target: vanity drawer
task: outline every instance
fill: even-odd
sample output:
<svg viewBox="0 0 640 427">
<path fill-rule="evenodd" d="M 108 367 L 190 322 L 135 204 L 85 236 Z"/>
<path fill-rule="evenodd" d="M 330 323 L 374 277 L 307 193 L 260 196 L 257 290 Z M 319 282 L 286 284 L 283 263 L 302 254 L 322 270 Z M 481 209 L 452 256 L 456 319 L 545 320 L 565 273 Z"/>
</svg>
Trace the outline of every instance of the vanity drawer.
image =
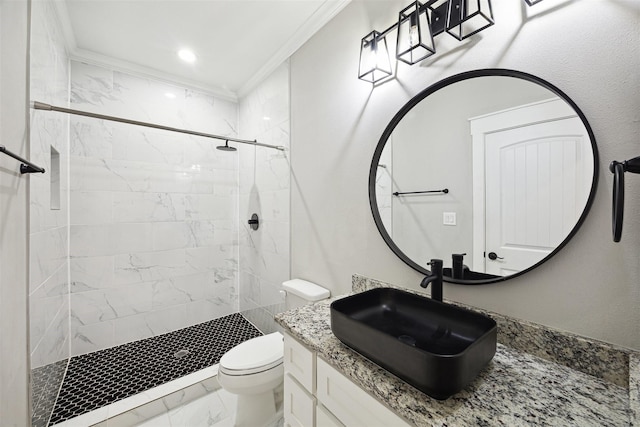
<svg viewBox="0 0 640 427">
<path fill-rule="evenodd" d="M 289 335 L 285 333 L 284 346 L 284 370 L 296 379 L 308 392 L 313 394 L 315 390 L 315 368 L 316 358 L 314 353 L 305 347 Z"/>
<path fill-rule="evenodd" d="M 284 379 L 284 427 L 314 427 L 316 399 L 311 395 L 289 374 L 285 374 Z"/>
<path fill-rule="evenodd" d="M 347 427 L 373 427 L 377 426 L 384 427 L 390 426 L 399 427 L 409 427 L 409 425 L 397 415 L 329 365 L 324 360 L 317 358 L 317 389 L 316 396 L 321 403 Z"/>
</svg>

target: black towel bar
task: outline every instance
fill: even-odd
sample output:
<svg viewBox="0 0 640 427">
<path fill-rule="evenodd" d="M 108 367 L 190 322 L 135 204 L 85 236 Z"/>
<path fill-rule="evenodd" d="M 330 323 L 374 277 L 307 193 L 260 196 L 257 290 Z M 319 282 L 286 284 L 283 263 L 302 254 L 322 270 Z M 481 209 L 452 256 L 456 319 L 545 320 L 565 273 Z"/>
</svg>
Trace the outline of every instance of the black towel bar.
<svg viewBox="0 0 640 427">
<path fill-rule="evenodd" d="M 45 173 L 45 169 L 40 167 L 21 157 L 8 150 L 7 150 L 5 146 L 0 146 L 0 152 L 1 152 L 21 162 L 20 169 L 20 174 L 31 173 Z"/>
<path fill-rule="evenodd" d="M 441 193 L 446 194 L 450 191 L 446 188 L 445 189 L 439 190 L 418 191 L 410 192 L 397 192 L 391 193 L 395 196 L 399 196 L 412 194 L 416 194 L 437 193 Z"/>
</svg>

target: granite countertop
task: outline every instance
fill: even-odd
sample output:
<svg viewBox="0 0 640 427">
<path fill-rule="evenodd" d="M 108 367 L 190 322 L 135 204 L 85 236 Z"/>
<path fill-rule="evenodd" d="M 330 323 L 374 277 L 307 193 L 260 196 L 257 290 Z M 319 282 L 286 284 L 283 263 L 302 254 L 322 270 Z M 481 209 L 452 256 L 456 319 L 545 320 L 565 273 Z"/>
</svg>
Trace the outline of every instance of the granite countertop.
<svg viewBox="0 0 640 427">
<path fill-rule="evenodd" d="M 277 322 L 291 335 L 404 419 L 417 426 L 467 426 L 471 425 L 496 426 L 629 426 L 635 417 L 630 407 L 630 396 L 637 395 L 636 383 L 630 389 L 615 383 L 530 354 L 499 343 L 492 361 L 466 389 L 444 401 L 438 401 L 419 391 L 341 343 L 331 332 L 329 304 L 338 297 L 276 315 Z M 638 374 L 633 368 L 632 375 Z"/>
</svg>

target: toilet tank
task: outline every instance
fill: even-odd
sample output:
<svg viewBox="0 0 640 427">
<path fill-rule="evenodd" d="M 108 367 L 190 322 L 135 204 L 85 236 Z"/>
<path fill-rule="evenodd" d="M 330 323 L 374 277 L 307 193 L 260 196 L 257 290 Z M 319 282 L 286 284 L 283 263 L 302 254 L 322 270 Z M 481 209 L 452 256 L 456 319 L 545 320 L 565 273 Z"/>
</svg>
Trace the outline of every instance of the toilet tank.
<svg viewBox="0 0 640 427">
<path fill-rule="evenodd" d="M 309 303 L 319 301 L 330 297 L 330 291 L 314 283 L 300 279 L 294 279 L 283 282 L 282 287 L 286 292 L 286 308 L 289 309 L 296 308 Z"/>
</svg>

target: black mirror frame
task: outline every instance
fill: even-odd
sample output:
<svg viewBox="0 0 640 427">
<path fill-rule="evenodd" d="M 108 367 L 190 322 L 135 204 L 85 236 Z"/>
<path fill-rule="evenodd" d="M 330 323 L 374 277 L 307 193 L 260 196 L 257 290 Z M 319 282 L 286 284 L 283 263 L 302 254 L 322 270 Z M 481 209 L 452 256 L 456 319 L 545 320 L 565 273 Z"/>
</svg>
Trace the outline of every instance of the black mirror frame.
<svg viewBox="0 0 640 427">
<path fill-rule="evenodd" d="M 582 122 L 589 136 L 593 153 L 593 176 L 590 193 L 582 213 L 575 225 L 565 239 L 547 256 L 535 264 L 526 269 L 514 274 L 491 279 L 475 280 L 469 280 L 455 279 L 445 276 L 444 280 L 449 283 L 472 285 L 487 284 L 501 282 L 523 275 L 544 263 L 562 249 L 576 233 L 585 220 L 594 200 L 597 187 L 599 172 L 599 157 L 594 134 L 585 116 L 576 104 L 562 91 L 550 83 L 536 76 L 516 70 L 493 68 L 465 72 L 445 78 L 424 89 L 405 104 L 392 119 L 385 129 L 375 149 L 370 168 L 368 186 L 370 206 L 376 226 L 385 242 L 389 247 L 402 261 L 415 270 L 425 275 L 430 275 L 430 271 L 415 262 L 400 250 L 386 231 L 378 209 L 375 191 L 378 164 L 385 145 L 395 128 L 401 120 L 409 111 L 426 97 L 443 88 L 460 81 L 481 77 L 496 76 L 501 76 L 517 78 L 538 84 L 552 92 L 572 107 Z"/>
</svg>

